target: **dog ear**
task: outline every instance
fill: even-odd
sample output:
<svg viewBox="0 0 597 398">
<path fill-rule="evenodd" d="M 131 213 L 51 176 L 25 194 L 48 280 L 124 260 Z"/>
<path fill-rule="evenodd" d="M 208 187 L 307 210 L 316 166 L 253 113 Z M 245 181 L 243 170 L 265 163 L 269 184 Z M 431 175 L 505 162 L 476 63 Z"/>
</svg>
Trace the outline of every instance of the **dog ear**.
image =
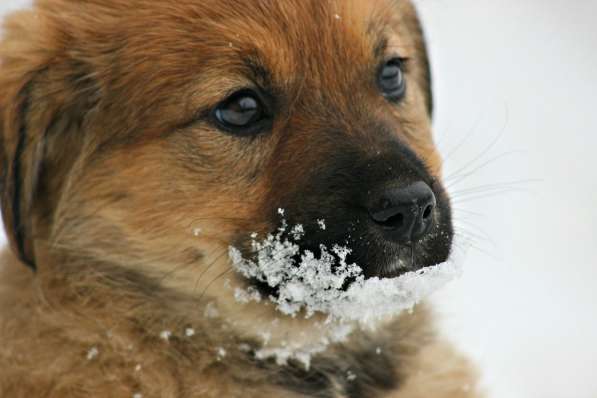
<svg viewBox="0 0 597 398">
<path fill-rule="evenodd" d="M 35 83 L 35 77 L 37 73 L 21 64 L 22 71 L 20 75 L 14 74 L 16 70 L 16 65 L 2 57 L 2 63 L 0 73 L 8 72 L 3 77 L 9 75 L 9 69 L 13 68 L 12 79 L 0 78 L 3 90 L 0 96 L 0 138 L 1 148 L 0 159 L 2 166 L 2 172 L 0 176 L 0 193 L 3 222 L 11 248 L 18 255 L 19 259 L 30 267 L 35 268 L 34 253 L 32 238 L 32 226 L 30 214 L 43 160 L 43 148 L 34 134 L 30 131 L 31 123 L 32 90 Z"/>
<path fill-rule="evenodd" d="M 28 87 L 24 86 L 19 94 L 11 99 L 12 105 L 3 100 L 1 120 L 2 124 L 2 163 L 3 167 L 1 189 L 2 216 L 9 241 L 12 248 L 18 255 L 21 261 L 30 266 L 35 268 L 33 251 L 31 242 L 28 238 L 30 234 L 30 227 L 27 222 L 26 208 L 30 205 L 25 203 L 24 188 L 26 183 L 24 162 L 24 151 L 28 144 L 27 129 L 27 112 L 29 104 L 27 96 Z"/>
<path fill-rule="evenodd" d="M 35 240 L 45 238 L 51 222 L 54 201 L 67 174 L 67 170 L 76 157 L 83 140 L 80 134 L 73 133 L 81 124 L 82 106 L 87 105 L 93 93 L 81 86 L 88 87 L 87 73 L 81 70 L 82 64 L 65 55 L 65 51 L 57 37 L 56 27 L 44 22 L 40 15 L 31 11 L 24 11 L 13 15 L 6 20 L 3 39 L 0 46 L 0 148 L 0 200 L 4 225 L 11 249 L 23 262 L 35 270 Z"/>
</svg>

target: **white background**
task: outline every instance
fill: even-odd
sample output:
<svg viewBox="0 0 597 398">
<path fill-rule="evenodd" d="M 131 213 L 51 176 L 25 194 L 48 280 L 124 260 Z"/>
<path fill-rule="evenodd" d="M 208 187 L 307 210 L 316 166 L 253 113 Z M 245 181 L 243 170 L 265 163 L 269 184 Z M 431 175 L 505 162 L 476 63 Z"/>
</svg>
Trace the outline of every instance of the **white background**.
<svg viewBox="0 0 597 398">
<path fill-rule="evenodd" d="M 474 238 L 476 248 L 467 252 L 465 276 L 435 296 L 444 331 L 478 363 L 490 398 L 597 398 L 597 249 L 594 245 L 597 228 L 597 108 L 597 0 L 419 0 L 421 13 L 426 24 L 435 73 L 436 112 L 435 125 L 438 144 L 447 157 L 446 175 L 462 176 L 475 171 L 462 181 L 452 177 L 456 221 L 462 234 Z M 20 5 L 25 1 L 1 0 L 0 13 Z"/>
</svg>

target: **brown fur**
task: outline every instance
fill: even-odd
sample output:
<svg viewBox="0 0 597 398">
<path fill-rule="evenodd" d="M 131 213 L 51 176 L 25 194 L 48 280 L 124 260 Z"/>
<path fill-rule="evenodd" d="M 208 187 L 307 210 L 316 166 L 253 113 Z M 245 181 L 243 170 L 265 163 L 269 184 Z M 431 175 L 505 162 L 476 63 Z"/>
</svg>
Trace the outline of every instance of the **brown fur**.
<svg viewBox="0 0 597 398">
<path fill-rule="evenodd" d="M 431 99 L 424 42 L 414 9 L 407 1 L 375 0 L 311 0 L 270 2 L 173 0 L 38 0 L 33 9 L 14 14 L 6 23 L 6 35 L 0 47 L 0 159 L 2 167 L 2 211 L 13 253 L 4 253 L 0 290 L 0 397 L 131 397 L 139 392 L 144 397 L 329 397 L 456 398 L 477 397 L 474 375 L 466 361 L 435 336 L 428 312 L 423 305 L 374 332 L 360 332 L 315 358 L 311 371 L 254 359 L 249 352 L 259 347 L 259 325 L 279 317 L 273 309 L 259 304 L 239 306 L 225 287 L 244 284 L 228 271 L 227 248 L 240 233 L 271 230 L 266 214 L 272 205 L 293 194 L 288 175 L 296 186 L 309 177 L 303 164 L 316 164 L 334 148 L 334 139 L 309 133 L 331 123 L 373 151 L 380 142 L 369 131 L 365 116 L 372 113 L 387 122 L 439 179 L 442 165 L 431 138 L 430 117 Z M 276 120 L 272 135 L 256 137 L 252 143 L 224 134 L 197 118 L 198 110 L 209 109 L 235 88 L 247 85 L 241 56 L 265 65 L 280 94 L 284 114 Z M 359 77 L 375 64 L 371 52 L 379 36 L 388 36 L 388 48 L 408 58 L 411 88 L 403 105 L 393 109 Z M 283 319 L 273 341 L 281 341 L 290 333 L 306 340 L 317 338 L 311 326 L 315 320 Z M 204 316 L 207 304 L 216 305 L 221 316 L 215 319 Z M 349 370 L 358 373 L 358 385 L 352 385 L 343 377 Z M 168 342 L 159 337 L 164 330 L 173 332 Z M 197 332 L 193 337 L 184 335 L 189 326 Z M 23 263 L 37 266 L 35 275 Z M 375 357 L 377 347 L 383 347 L 383 356 Z M 301 132 L 282 137 L 284 130 Z M 199 238 L 192 232 L 201 227 Z"/>
</svg>

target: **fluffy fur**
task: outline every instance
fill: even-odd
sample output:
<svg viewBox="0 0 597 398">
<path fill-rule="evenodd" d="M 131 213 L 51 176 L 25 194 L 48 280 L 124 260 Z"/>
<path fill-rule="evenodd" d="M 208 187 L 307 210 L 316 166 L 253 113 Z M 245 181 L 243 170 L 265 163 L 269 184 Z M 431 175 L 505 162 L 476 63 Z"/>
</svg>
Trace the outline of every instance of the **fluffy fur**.
<svg viewBox="0 0 597 398">
<path fill-rule="evenodd" d="M 226 250 L 242 236 L 275 228 L 270 215 L 279 204 L 302 198 L 295 190 L 311 178 L 311 170 L 332 154 L 344 137 L 316 134 L 325 125 L 374 152 L 382 144 L 370 124 L 371 115 L 391 127 L 436 178 L 441 179 L 441 163 L 430 136 L 431 93 L 424 41 L 414 8 L 408 1 L 364 0 L 239 1 L 235 0 L 38 0 L 32 9 L 16 13 L 7 20 L 0 50 L 0 150 L 2 211 L 12 250 L 3 254 L 0 285 L 0 397 L 318 397 L 459 398 L 478 397 L 474 372 L 462 357 L 436 337 L 428 310 L 423 305 L 374 331 L 359 332 L 315 357 L 309 370 L 291 361 L 286 367 L 251 355 L 261 345 L 260 325 L 277 319 L 281 325 L 270 339 L 280 342 L 289 336 L 314 340 L 313 319 L 283 319 L 271 308 L 257 303 L 242 306 L 233 299 L 229 288 L 247 283 L 231 273 Z M 281 112 L 270 135 L 240 139 L 217 130 L 203 115 L 236 88 L 250 84 L 244 72 L 248 64 L 260 86 L 271 85 Z M 373 50 L 382 36 L 386 40 L 380 51 L 397 51 L 409 60 L 407 97 L 401 106 L 389 105 L 361 76 L 376 68 Z"/>
</svg>

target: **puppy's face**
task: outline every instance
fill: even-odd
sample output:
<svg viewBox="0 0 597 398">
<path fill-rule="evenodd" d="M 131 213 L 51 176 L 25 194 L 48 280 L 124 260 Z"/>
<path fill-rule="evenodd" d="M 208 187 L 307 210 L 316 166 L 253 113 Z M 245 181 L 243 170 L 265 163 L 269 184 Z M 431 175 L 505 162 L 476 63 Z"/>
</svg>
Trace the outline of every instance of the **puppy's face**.
<svg viewBox="0 0 597 398">
<path fill-rule="evenodd" d="M 4 212 L 14 247 L 33 263 L 37 241 L 72 254 L 137 270 L 185 291 L 200 295 L 219 277 L 233 278 L 227 254 L 231 244 L 249 254 L 250 234 L 265 235 L 279 228 L 281 208 L 288 223 L 305 227 L 301 249 L 315 251 L 322 245 L 346 245 L 366 276 L 393 277 L 410 270 L 443 262 L 449 254 L 452 235 L 449 204 L 440 181 L 440 162 L 432 141 L 430 126 L 431 100 L 428 67 L 423 40 L 413 7 L 406 1 L 378 0 L 218 1 L 106 2 L 99 5 L 64 0 L 40 1 L 37 10 L 43 21 L 21 44 L 23 54 L 36 54 L 29 58 L 4 51 L 4 81 L 10 88 L 2 101 L 6 166 Z M 33 16 L 23 14 L 21 26 L 27 26 Z M 12 30 L 18 34 L 20 22 L 16 16 Z"/>
</svg>

